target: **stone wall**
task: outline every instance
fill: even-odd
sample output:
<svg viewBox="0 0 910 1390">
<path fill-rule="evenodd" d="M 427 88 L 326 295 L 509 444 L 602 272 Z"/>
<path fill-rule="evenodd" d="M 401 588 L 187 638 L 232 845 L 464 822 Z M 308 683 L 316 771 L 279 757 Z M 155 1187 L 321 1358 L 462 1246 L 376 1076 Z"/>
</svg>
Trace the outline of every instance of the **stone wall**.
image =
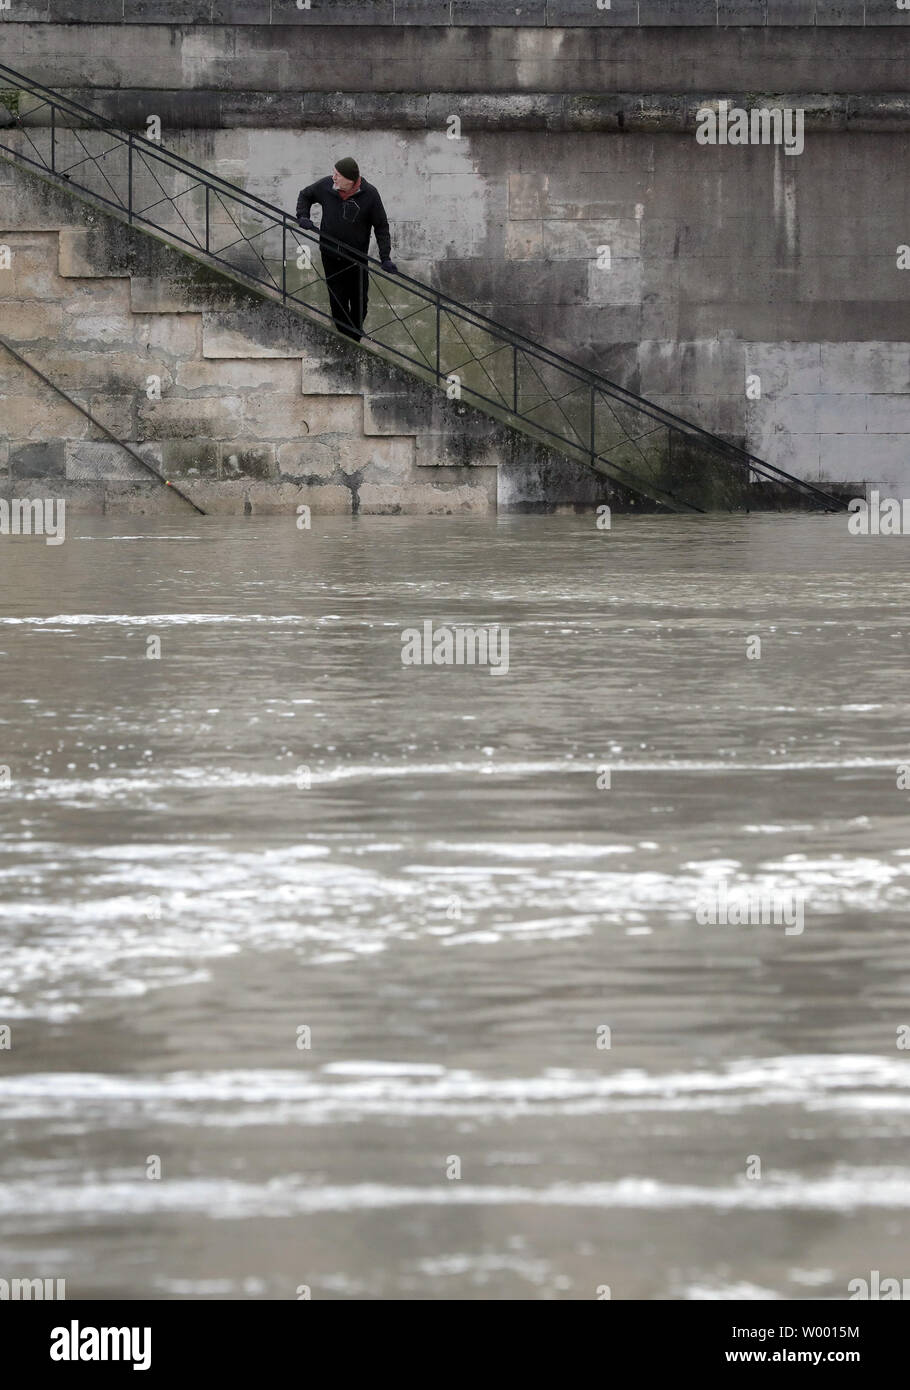
<svg viewBox="0 0 910 1390">
<path fill-rule="evenodd" d="M 903 20 L 893 0 L 609 0 L 608 8 L 600 8 L 595 0 L 463 0 L 311 0 L 307 8 L 293 0 L 11 0 L 6 21 L 125 23 L 129 24 L 298 25 L 309 28 L 339 25 L 465 27 L 469 26 L 530 28 L 537 27 L 684 26 L 688 27 L 893 25 Z"/>
<path fill-rule="evenodd" d="M 21 0 L 11 0 L 12 11 L 0 11 L 1 61 L 59 89 L 97 93 L 100 101 L 133 91 L 183 94 L 187 124 L 216 124 L 220 100 L 232 121 L 246 115 L 256 123 L 271 124 L 266 107 L 280 94 L 296 99 L 296 105 L 277 104 L 278 115 L 306 116 L 312 94 L 333 93 L 342 116 L 364 93 L 411 94 L 424 103 L 438 93 L 529 94 L 535 99 L 527 114 L 532 122 L 540 100 L 562 94 L 609 95 L 715 91 L 849 93 L 906 91 L 910 12 L 890 9 L 897 22 L 841 27 L 749 27 L 595 26 L 568 28 L 461 26 L 444 29 L 414 25 L 351 27 L 332 23 L 273 26 L 248 24 L 63 24 L 14 22 L 9 15 L 22 16 Z M 487 103 L 491 119 L 508 102 Z M 274 99 L 261 104 L 259 93 Z"/>
<path fill-rule="evenodd" d="M 910 13 L 870 0 L 709 0 L 614 0 L 608 12 L 588 3 L 503 5 L 446 3 L 291 5 L 148 3 L 89 7 L 98 24 L 56 24 L 72 15 L 49 2 L 4 19 L 5 60 L 138 130 L 158 113 L 168 146 L 283 208 L 293 208 L 298 187 L 328 170 L 338 154 L 353 152 L 383 193 L 392 219 L 394 255 L 402 269 L 776 464 L 815 481 L 910 488 L 910 273 L 898 268 L 899 247 L 910 244 L 908 185 Z M 701 146 L 694 139 L 695 110 L 722 95 L 751 106 L 767 100 L 807 109 L 805 151 L 795 158 L 769 147 Z M 356 35 L 356 90 L 352 90 L 351 36 Z M 758 378 L 762 396 L 749 399 L 747 379 Z M 452 114 L 461 121 L 459 139 L 448 138 Z M 603 246 L 611 248 L 609 270 L 596 262 Z"/>
</svg>

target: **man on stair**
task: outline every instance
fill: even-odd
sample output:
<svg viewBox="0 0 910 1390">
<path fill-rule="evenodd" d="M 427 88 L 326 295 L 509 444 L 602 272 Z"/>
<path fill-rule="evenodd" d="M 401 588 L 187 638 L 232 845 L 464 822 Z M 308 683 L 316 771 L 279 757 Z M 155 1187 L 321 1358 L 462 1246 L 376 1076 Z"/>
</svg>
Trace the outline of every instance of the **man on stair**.
<svg viewBox="0 0 910 1390">
<path fill-rule="evenodd" d="M 338 331 L 360 342 L 368 302 L 368 269 L 365 259 L 369 246 L 371 230 L 375 232 L 382 266 L 385 271 L 396 272 L 398 267 L 390 260 L 391 246 L 388 219 L 377 188 L 362 178 L 354 158 L 346 157 L 337 161 L 332 175 L 318 180 L 302 190 L 297 200 L 296 217 L 302 229 L 320 232 L 320 249 L 334 323 Z M 309 214 L 314 202 L 322 207 L 322 219 L 319 229 L 310 219 Z M 337 242 L 351 249 L 349 255 Z"/>
</svg>

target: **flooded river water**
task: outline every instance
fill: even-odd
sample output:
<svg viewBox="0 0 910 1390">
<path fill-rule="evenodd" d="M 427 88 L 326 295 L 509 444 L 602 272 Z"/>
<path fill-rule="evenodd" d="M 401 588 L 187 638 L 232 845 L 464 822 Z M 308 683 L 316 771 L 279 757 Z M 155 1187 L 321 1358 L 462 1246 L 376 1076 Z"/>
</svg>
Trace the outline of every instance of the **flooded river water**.
<svg viewBox="0 0 910 1390">
<path fill-rule="evenodd" d="M 904 538 L 848 537 L 843 516 L 615 518 L 608 532 L 588 518 L 318 518 L 303 532 L 292 517 L 113 521 L 69 515 L 66 544 L 0 540 L 0 766 L 0 1017 L 12 1044 L 0 1053 L 0 1276 L 65 1277 L 68 1298 L 570 1299 L 740 1298 L 845 1299 L 852 1278 L 910 1274 L 910 887 L 908 681 L 910 550 Z M 507 628 L 509 669 L 402 664 L 402 633 L 427 622 Z M 695 904 L 719 883 L 804 902 L 803 926 L 699 922 Z"/>
</svg>

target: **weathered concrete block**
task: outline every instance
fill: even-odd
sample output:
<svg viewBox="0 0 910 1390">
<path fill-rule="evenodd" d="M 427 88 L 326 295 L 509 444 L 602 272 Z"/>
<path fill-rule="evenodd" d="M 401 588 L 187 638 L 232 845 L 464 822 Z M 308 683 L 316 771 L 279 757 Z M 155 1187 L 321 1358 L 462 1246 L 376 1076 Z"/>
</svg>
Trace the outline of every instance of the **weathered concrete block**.
<svg viewBox="0 0 910 1390">
<path fill-rule="evenodd" d="M 99 350 L 103 348 L 123 349 L 134 342 L 135 325 L 128 313 L 91 312 L 66 313 L 63 330 L 66 338 L 73 344 L 78 344 L 81 350 Z"/>
<path fill-rule="evenodd" d="M 344 360 L 344 371 L 339 370 L 339 363 L 330 356 L 306 355 L 301 360 L 302 393 L 306 395 L 354 395 L 363 392 L 369 364 L 347 355 Z"/>
<path fill-rule="evenodd" d="M 525 0 L 518 6 L 510 0 L 452 0 L 452 24 L 457 25 L 480 25 L 484 26 L 521 25 L 545 27 L 547 22 L 546 0 Z"/>
<path fill-rule="evenodd" d="M 16 345 L 56 340 L 62 331 L 63 311 L 61 305 L 52 302 L 18 301 L 9 300 L 3 304 L 3 323 L 10 339 Z"/>
<path fill-rule="evenodd" d="M 768 26 L 783 25 L 811 26 L 814 22 L 815 12 L 815 0 L 766 0 L 767 6 L 767 22 Z"/>
<path fill-rule="evenodd" d="M 819 435 L 803 434 L 790 434 L 784 431 L 776 431 L 770 437 L 754 436 L 748 431 L 746 437 L 746 447 L 757 456 L 797 477 L 815 481 L 823 476 L 835 481 L 834 476 L 823 470 L 821 444 Z"/>
<path fill-rule="evenodd" d="M 69 334 L 71 325 L 83 316 L 88 316 L 94 319 L 110 318 L 116 321 L 122 329 L 130 331 L 129 281 L 125 278 L 109 278 L 89 280 L 67 279 L 56 281 L 60 288 L 59 296 L 64 308 L 64 335 Z M 102 339 L 97 346 L 106 346 Z"/>
<path fill-rule="evenodd" d="M 514 220 L 539 220 L 552 215 L 553 210 L 549 200 L 549 177 L 546 173 L 530 172 L 508 174 L 508 217 Z"/>
<path fill-rule="evenodd" d="M 213 24 L 269 24 L 270 18 L 271 0 L 189 0 L 189 3 L 201 3 L 207 8 L 211 5 L 211 20 Z"/>
<path fill-rule="evenodd" d="M 448 401 L 442 388 L 416 385 L 411 391 L 400 387 L 398 391 L 376 392 L 363 397 L 363 434 L 368 435 L 390 435 L 449 434 L 454 438 L 489 438 L 491 431 L 491 419 L 464 402 Z"/>
<path fill-rule="evenodd" d="M 20 23 L 35 21 L 47 21 L 50 17 L 50 0 L 22 0 L 16 7 L 16 20 Z M 11 16 L 5 22 L 10 23 Z"/>
<path fill-rule="evenodd" d="M 910 398 L 907 394 L 899 395 L 871 394 L 864 397 L 850 397 L 851 400 L 860 399 L 864 402 L 865 429 L 869 434 L 902 434 L 907 435 L 910 430 Z M 910 459 L 910 448 L 908 448 L 908 459 Z"/>
<path fill-rule="evenodd" d="M 567 506 L 573 509 L 591 509 L 606 502 L 618 510 L 629 509 L 629 496 L 616 487 L 607 476 L 581 463 L 573 462 L 529 441 L 515 439 L 514 446 L 506 450 L 497 473 L 497 505 L 502 511 L 553 512 Z"/>
<path fill-rule="evenodd" d="M 274 445 L 251 442 L 234 442 L 220 445 L 220 476 L 224 479 L 250 478 L 263 479 L 273 476 L 276 471 L 276 451 Z"/>
<path fill-rule="evenodd" d="M 678 347 L 674 341 L 660 340 L 643 340 L 639 345 L 637 357 L 639 370 L 640 390 L 645 397 L 652 398 L 658 395 L 681 395 L 680 377 L 681 373 L 681 362 Z"/>
<path fill-rule="evenodd" d="M 879 399 L 885 401 L 894 398 L 884 397 L 870 397 L 856 393 L 847 396 L 820 394 L 815 397 L 816 406 L 815 420 L 818 433 L 824 435 L 837 433 L 854 434 L 864 434 L 868 428 L 869 402 Z M 903 424 L 907 423 L 907 409 L 905 401 L 903 413 Z M 883 433 L 890 433 L 891 429 L 886 427 L 876 432 Z"/>
<path fill-rule="evenodd" d="M 134 313 L 200 313 L 224 308 L 230 309 L 239 302 L 250 301 L 250 295 L 240 285 L 221 277 L 205 278 L 205 272 L 195 272 L 196 262 L 187 261 L 182 276 L 167 278 L 137 275 L 131 276 L 131 307 Z M 231 227 L 227 240 L 237 232 Z"/>
<path fill-rule="evenodd" d="M 714 26 L 717 21 L 717 0 L 639 0 L 639 24 L 644 25 L 665 26 L 669 25 L 692 26 Z"/>
<path fill-rule="evenodd" d="M 910 285 L 902 273 L 896 270 L 892 253 L 871 258 L 864 255 L 816 257 L 804 266 L 800 286 L 801 297 L 806 300 L 837 301 L 843 297 L 844 287 L 850 285 L 853 296 L 867 302 L 878 300 L 889 302 L 897 300 L 906 303 L 910 293 Z"/>
<path fill-rule="evenodd" d="M 834 481 L 858 481 L 867 478 L 907 479 L 910 475 L 905 435 L 853 435 L 840 434 L 820 437 L 822 474 Z"/>
<path fill-rule="evenodd" d="M 119 480 L 110 480 L 104 484 L 104 510 L 106 514 L 117 517 L 122 516 L 182 517 L 188 512 L 187 503 L 172 490 L 153 480 L 147 482 Z"/>
<path fill-rule="evenodd" d="M 171 439 L 161 440 L 161 470 L 166 477 L 185 478 L 213 478 L 218 476 L 219 454 L 219 445 L 212 440 L 192 439 Z"/>
<path fill-rule="evenodd" d="M 50 0 L 48 17 L 53 23 L 64 24 L 86 21 L 85 10 L 83 0 Z M 124 0 L 92 0 L 92 22 L 99 24 L 104 22 L 119 23 L 123 18 Z"/>
<path fill-rule="evenodd" d="M 51 438 L 82 438 L 86 433 L 90 423 L 71 404 L 42 386 L 24 395 L 8 395 L 4 398 L 0 418 L 0 433 L 9 440 L 42 441 Z"/>
<path fill-rule="evenodd" d="M 83 480 L 67 480 L 65 487 L 59 489 L 65 495 L 67 524 L 73 515 L 98 515 L 105 511 L 105 483 Z"/>
<path fill-rule="evenodd" d="M 294 513 L 299 505 L 309 505 L 314 514 L 350 514 L 353 508 L 352 493 L 349 488 L 332 483 L 318 484 L 276 483 L 252 482 L 248 488 L 248 497 L 253 514 Z"/>
<path fill-rule="evenodd" d="M 297 359 L 202 359 L 181 362 L 176 369 L 176 385 L 178 390 L 199 395 L 241 394 L 252 391 L 293 395 L 299 391 L 300 367 Z"/>
<path fill-rule="evenodd" d="M 791 393 L 816 394 L 823 392 L 821 358 L 822 346 L 818 343 L 744 343 L 744 372 L 759 376 L 763 399 Z"/>
<path fill-rule="evenodd" d="M 562 95 L 539 91 L 532 92 L 496 91 L 501 82 L 489 84 L 487 92 L 469 92 L 460 95 L 454 104 L 450 93 L 434 93 L 428 98 L 427 125 L 430 130 L 445 131 L 448 118 L 454 107 L 461 120 L 464 134 L 472 134 L 485 131 L 508 132 L 551 130 L 560 131 L 566 128 L 566 98 Z"/>
<path fill-rule="evenodd" d="M 0 347 L 0 398 L 10 395 L 28 395 L 35 389 L 37 378 L 26 366 L 20 364 L 9 352 Z M 5 421 L 5 412 L 0 409 L 0 435 L 4 433 Z"/>
<path fill-rule="evenodd" d="M 278 469 L 280 473 L 298 478 L 330 478 L 336 473 L 338 462 L 334 442 L 308 438 L 280 445 L 277 452 Z"/>
<path fill-rule="evenodd" d="M 193 289 L 181 284 L 173 284 L 142 276 L 132 276 L 130 289 L 131 307 L 134 313 L 201 313 L 213 307 L 211 300 L 211 291 L 207 289 Z"/>
<path fill-rule="evenodd" d="M 86 407 L 100 424 L 120 439 L 131 439 L 135 433 L 133 421 L 136 397 L 97 395 L 90 395 Z M 90 422 L 86 432 L 86 439 L 102 440 L 107 438 L 106 432 Z"/>
<path fill-rule="evenodd" d="M 123 0 L 122 20 L 126 23 L 166 22 L 170 24 L 218 22 L 212 12 L 212 0 Z M 257 0 L 242 0 L 247 11 L 252 16 L 256 11 Z M 262 15 L 262 0 L 258 0 L 260 18 Z M 223 8 L 224 0 L 215 0 L 218 6 Z M 267 5 L 263 22 L 268 22 Z M 251 17 L 247 22 L 255 22 Z"/>
<path fill-rule="evenodd" d="M 139 426 L 147 439 L 154 440 L 230 440 L 243 436 L 243 398 L 236 396 L 191 398 L 163 397 L 160 401 L 152 402 L 142 397 L 136 406 Z"/>
<path fill-rule="evenodd" d="M 296 440 L 305 436 L 355 428 L 351 422 L 355 417 L 358 421 L 356 429 L 359 434 L 360 401 L 349 398 L 331 398 L 291 396 L 255 392 L 243 398 L 244 437 L 277 440 Z"/>
<path fill-rule="evenodd" d="M 63 278 L 90 278 L 105 274 L 105 270 L 98 268 L 97 263 L 92 254 L 94 238 L 90 229 L 75 227 L 60 228 L 58 235 L 58 258 L 57 273 Z"/>
<path fill-rule="evenodd" d="M 11 444 L 8 459 L 10 476 L 14 479 L 22 478 L 45 479 L 56 479 L 65 477 L 64 456 L 64 445 L 62 440 L 55 440 L 51 442 L 24 444 Z"/>
<path fill-rule="evenodd" d="M 203 355 L 208 358 L 226 358 L 287 357 L 295 355 L 295 349 L 302 352 L 308 335 L 307 325 L 303 323 L 291 323 L 287 312 L 263 306 L 261 311 L 230 313 L 208 312 L 202 315 L 203 331 Z"/>
<path fill-rule="evenodd" d="M 740 408 L 745 392 L 744 354 L 741 343 L 729 338 L 678 344 L 680 364 L 680 393 L 696 396 L 723 395 Z"/>
<path fill-rule="evenodd" d="M 150 374 L 160 377 L 162 390 L 166 391 L 174 384 L 171 369 L 166 362 L 149 354 L 140 355 L 134 351 L 81 351 L 78 346 L 63 342 L 42 346 L 40 367 L 54 384 L 70 394 L 87 392 L 136 398 L 146 393 Z"/>
<path fill-rule="evenodd" d="M 766 0 L 718 0 L 717 11 L 717 25 L 764 25 L 767 21 L 767 7 Z"/>
<path fill-rule="evenodd" d="M 411 481 L 404 485 L 394 485 L 366 482 L 361 486 L 359 494 L 359 509 L 362 514 L 385 515 L 488 515 L 496 510 L 496 470 L 479 470 L 471 478 L 441 487 L 434 474 L 432 482 Z"/>
<path fill-rule="evenodd" d="M 248 514 L 251 509 L 248 503 L 249 480 L 233 481 L 216 481 L 205 478 L 182 479 L 180 486 L 208 515 L 239 515 Z"/>
<path fill-rule="evenodd" d="M 132 342 L 144 352 L 160 352 L 173 359 L 191 357 L 199 354 L 202 338 L 202 316 L 194 314 L 171 314 L 153 315 L 135 315 L 132 320 Z"/>
<path fill-rule="evenodd" d="M 48 479 L 21 478 L 4 483 L 4 495 L 19 499 L 66 500 L 67 541 L 73 536 L 69 529 L 70 514 L 99 514 L 104 512 L 104 486 L 101 482 L 68 481 L 62 478 Z"/>
<path fill-rule="evenodd" d="M 149 476 L 148 470 L 144 468 L 122 448 L 112 442 L 78 441 L 65 441 L 65 476 L 71 480 L 103 481 L 109 479 L 133 480 L 146 481 Z M 149 454 L 149 461 L 157 466 L 156 457 Z M 133 446 L 140 450 L 145 446 Z"/>
<path fill-rule="evenodd" d="M 385 396 L 373 395 L 363 396 L 363 435 L 368 436 L 397 436 L 416 433 L 419 429 L 428 427 L 427 411 L 432 411 L 434 403 L 430 392 L 417 389 L 414 394 L 416 399 L 409 399 L 407 393 L 393 394 Z"/>
<path fill-rule="evenodd" d="M 743 415 L 741 402 L 725 396 L 685 396 L 653 397 L 654 402 L 675 414 L 721 436 L 733 438 L 742 433 Z"/>
<path fill-rule="evenodd" d="M 450 0 L 395 0 L 394 9 L 394 21 L 396 26 L 401 25 L 448 25 L 451 21 L 451 9 Z"/>
<path fill-rule="evenodd" d="M 506 226 L 505 243 L 505 257 L 510 260 L 542 260 L 545 253 L 543 229 L 542 221 L 523 220 L 518 222 L 509 221 Z"/>
<path fill-rule="evenodd" d="M 817 25 L 840 25 L 855 26 L 858 20 L 857 7 L 853 0 L 816 0 L 816 10 L 815 21 Z"/>
<path fill-rule="evenodd" d="M 478 468 L 495 468 L 502 460 L 501 434 L 498 430 L 493 438 L 479 439 L 445 433 L 426 433 L 416 437 L 414 444 L 414 463 L 417 468 L 451 469 Z"/>
<path fill-rule="evenodd" d="M 609 9 L 600 10 L 592 7 L 591 0 L 547 0 L 547 24 L 551 27 L 577 24 L 586 26 L 609 25 L 634 26 L 638 24 L 639 5 L 638 0 L 611 0 Z"/>
<path fill-rule="evenodd" d="M 0 439 L 0 477 L 4 477 L 8 476 L 9 470 L 9 444 L 8 440 Z"/>
<path fill-rule="evenodd" d="M 370 482 L 384 482 L 411 476 L 414 464 L 414 439 L 380 438 L 367 439 L 355 436 L 345 436 L 337 441 L 336 453 L 339 470 L 348 475 L 360 473 Z"/>
<path fill-rule="evenodd" d="M 440 289 L 453 297 L 472 304 L 493 303 L 505 305 L 585 304 L 587 295 L 587 267 L 577 261 L 549 262 L 493 262 L 451 258 L 439 264 Z"/>
<path fill-rule="evenodd" d="M 641 221 L 641 254 L 647 263 L 658 262 L 662 271 L 666 268 L 668 262 L 678 258 L 682 242 L 683 228 L 679 220 L 673 217 L 659 217 L 647 215 Z"/>
<path fill-rule="evenodd" d="M 773 450 L 775 437 L 784 434 L 796 436 L 803 435 L 817 436 L 819 432 L 818 423 L 818 404 L 820 397 L 813 395 L 790 395 L 765 402 L 747 401 L 745 419 L 750 438 L 760 440 L 763 450 Z M 763 458 L 767 454 L 758 454 Z"/>
<path fill-rule="evenodd" d="M 640 304 L 642 297 L 643 267 L 640 259 L 613 259 L 609 268 L 600 268 L 595 261 L 588 261 L 588 273 L 589 303 L 601 305 L 611 305 Z"/>
<path fill-rule="evenodd" d="M 0 269 L 0 301 L 9 300 L 54 300 L 60 297 L 56 274 L 56 235 L 52 233 L 14 234 L 0 231 L 0 242 L 9 245 L 11 253 L 9 269 Z"/>
<path fill-rule="evenodd" d="M 820 347 L 821 377 L 822 389 L 829 393 L 877 393 L 890 394 L 910 391 L 910 344 L 903 342 L 821 342 Z"/>
<path fill-rule="evenodd" d="M 903 10 L 898 10 L 894 0 L 865 0 L 865 22 L 866 26 L 875 25 L 907 25 L 907 12 Z"/>
<path fill-rule="evenodd" d="M 289 405 L 288 421 L 295 428 L 289 428 L 285 437 L 299 438 L 305 434 L 313 437 L 325 434 L 341 434 L 361 437 L 363 433 L 363 402 L 362 397 L 307 395 Z"/>
<path fill-rule="evenodd" d="M 334 0 L 331 9 L 321 9 L 315 4 L 309 10 L 296 8 L 296 0 L 272 0 L 272 23 L 283 25 L 298 24 L 316 26 L 321 24 L 340 25 L 362 25 L 391 24 L 395 21 L 393 0 Z"/>
</svg>

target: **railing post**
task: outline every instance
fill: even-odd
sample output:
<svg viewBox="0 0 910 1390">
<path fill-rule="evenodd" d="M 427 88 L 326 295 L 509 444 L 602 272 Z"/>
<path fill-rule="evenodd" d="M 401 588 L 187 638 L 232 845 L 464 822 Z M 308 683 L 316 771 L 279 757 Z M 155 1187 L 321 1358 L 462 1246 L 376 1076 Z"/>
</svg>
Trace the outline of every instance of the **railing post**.
<svg viewBox="0 0 910 1390">
<path fill-rule="evenodd" d="M 590 386 L 590 439 L 589 448 L 592 464 L 595 458 L 595 440 L 596 422 L 595 407 L 596 403 L 595 392 L 595 388 L 592 382 Z"/>
<path fill-rule="evenodd" d="M 50 150 L 51 162 L 50 166 L 52 172 L 56 172 L 55 143 L 56 111 L 56 107 L 53 103 L 51 106 L 51 131 Z"/>
<path fill-rule="evenodd" d="M 518 415 L 518 353 L 517 344 L 513 344 L 513 414 Z"/>
<path fill-rule="evenodd" d="M 205 250 L 208 255 L 210 252 L 210 211 L 209 184 L 204 184 L 205 194 Z"/>
<path fill-rule="evenodd" d="M 438 384 L 441 378 L 441 299 L 437 293 L 436 306 L 436 379 Z"/>
<path fill-rule="evenodd" d="M 128 133 L 128 220 L 131 225 L 133 218 L 133 140 L 132 133 Z"/>
</svg>

